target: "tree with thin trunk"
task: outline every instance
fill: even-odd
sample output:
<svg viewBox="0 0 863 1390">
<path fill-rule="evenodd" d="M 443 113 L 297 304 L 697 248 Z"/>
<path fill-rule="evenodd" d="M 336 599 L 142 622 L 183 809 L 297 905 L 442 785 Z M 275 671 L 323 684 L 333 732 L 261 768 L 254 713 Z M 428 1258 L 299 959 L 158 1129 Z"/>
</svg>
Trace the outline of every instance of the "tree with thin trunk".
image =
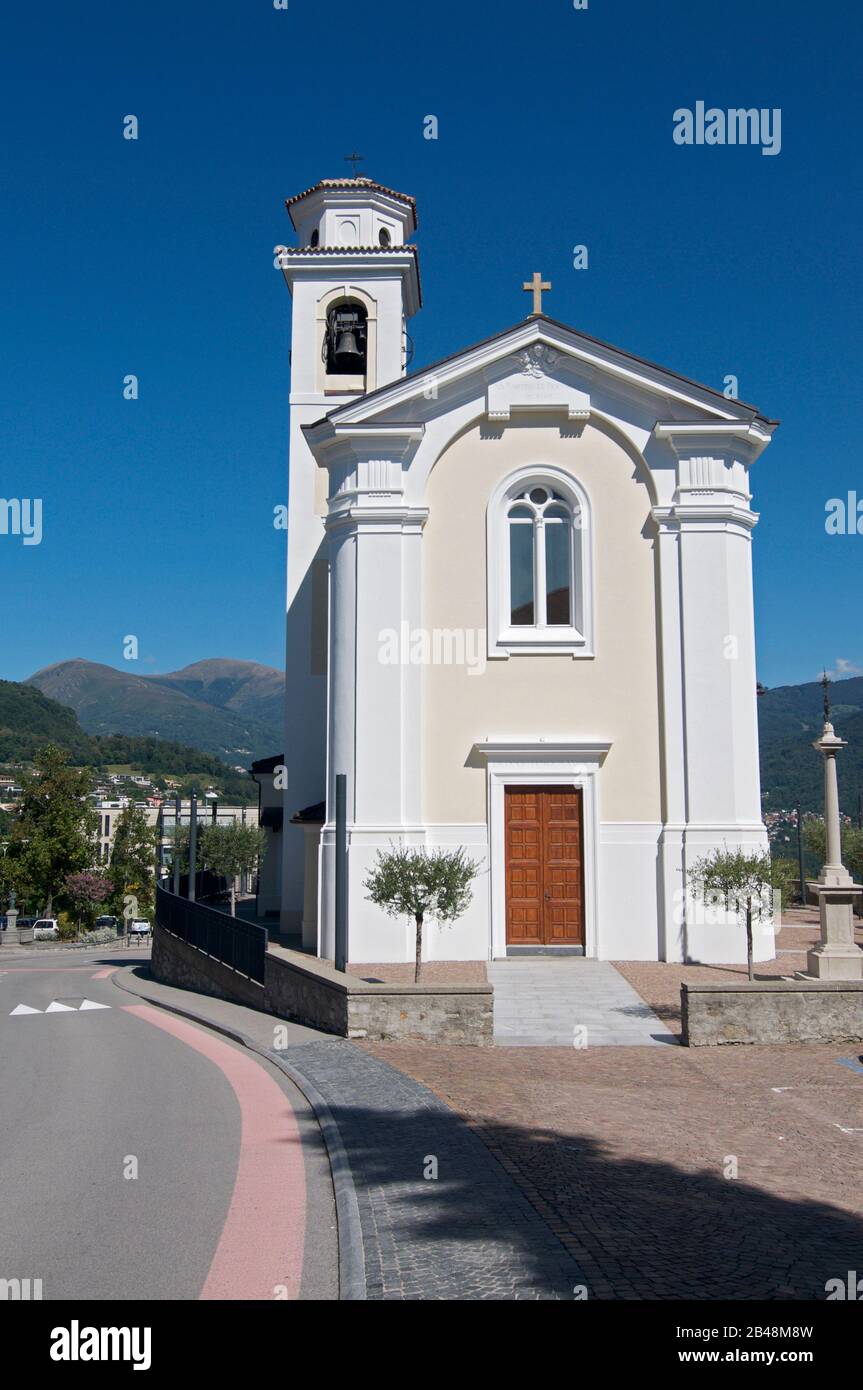
<svg viewBox="0 0 863 1390">
<path fill-rule="evenodd" d="M 401 847 L 378 853 L 376 865 L 364 883 L 369 899 L 392 917 L 413 917 L 415 925 L 415 983 L 421 983 L 423 966 L 423 928 L 426 917 L 443 922 L 452 922 L 461 917 L 469 905 L 472 897 L 472 883 L 480 868 L 480 863 L 469 858 L 463 847 L 453 851 Z"/>
<path fill-rule="evenodd" d="M 202 828 L 199 838 L 201 862 L 218 875 L 230 879 L 231 915 L 236 916 L 236 880 L 242 873 L 254 871 L 258 866 L 266 848 L 266 831 L 259 826 L 236 823 L 228 825 L 210 825 Z"/>
<path fill-rule="evenodd" d="M 107 875 L 113 887 L 113 909 L 119 914 L 122 910 L 128 894 L 133 894 L 136 899 L 136 913 L 147 916 L 154 905 L 155 868 L 157 837 L 157 827 L 149 825 L 144 810 L 131 805 L 124 809 L 117 823 Z"/>
<path fill-rule="evenodd" d="M 768 852 L 747 853 L 742 850 L 730 851 L 726 848 L 696 860 L 687 873 L 692 888 L 700 892 L 708 906 L 722 906 L 745 922 L 747 949 L 748 979 L 754 980 L 753 955 L 753 922 L 772 919 L 774 911 L 774 888 L 780 889 L 784 880 L 784 869 L 773 861 Z"/>
<path fill-rule="evenodd" d="M 89 769 L 69 766 L 69 754 L 49 743 L 34 756 L 35 774 L 26 781 L 17 817 L 11 828 L 7 853 L 10 860 L 16 863 L 20 882 L 26 886 L 27 895 L 42 905 L 42 916 L 52 916 L 54 897 L 61 893 L 67 875 L 91 869 L 97 858 L 98 815 L 89 797 L 94 779 Z"/>
</svg>

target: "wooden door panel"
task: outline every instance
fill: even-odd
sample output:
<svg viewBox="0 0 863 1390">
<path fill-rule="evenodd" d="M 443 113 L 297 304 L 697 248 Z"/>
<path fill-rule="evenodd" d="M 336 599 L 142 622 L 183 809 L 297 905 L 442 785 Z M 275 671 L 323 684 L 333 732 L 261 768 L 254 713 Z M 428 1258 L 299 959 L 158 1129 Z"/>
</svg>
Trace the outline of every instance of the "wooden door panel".
<svg viewBox="0 0 863 1390">
<path fill-rule="evenodd" d="M 566 787 L 506 787 L 505 792 L 506 882 L 506 938 L 509 945 L 584 945 L 582 791 Z"/>
<path fill-rule="evenodd" d="M 543 918 L 542 903 L 542 826 L 539 800 L 535 792 L 506 789 L 506 863 L 507 941 L 516 945 L 542 945 Z"/>
</svg>

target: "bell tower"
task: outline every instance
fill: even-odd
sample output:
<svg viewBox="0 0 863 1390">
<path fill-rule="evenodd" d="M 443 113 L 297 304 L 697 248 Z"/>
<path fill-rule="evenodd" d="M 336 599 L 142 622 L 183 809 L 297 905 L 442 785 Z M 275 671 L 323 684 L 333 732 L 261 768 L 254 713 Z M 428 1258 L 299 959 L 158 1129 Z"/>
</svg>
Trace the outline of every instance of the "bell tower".
<svg viewBox="0 0 863 1390">
<path fill-rule="evenodd" d="M 292 298 L 288 504 L 286 687 L 285 750 L 289 783 L 285 792 L 282 873 L 282 927 L 288 931 L 301 926 L 304 892 L 303 833 L 288 826 L 292 816 L 325 798 L 328 694 L 327 637 L 329 606 L 329 565 L 324 526 L 329 478 L 316 462 L 302 431 L 337 407 L 405 376 L 409 359 L 407 322 L 422 307 L 417 251 L 410 241 L 417 227 L 415 199 L 364 177 L 325 179 L 285 202 L 298 244 L 276 247 L 276 256 Z"/>
<path fill-rule="evenodd" d="M 417 226 L 415 200 L 364 177 L 325 180 L 285 202 L 299 241 L 295 248 L 277 247 L 279 264 L 293 298 L 291 397 L 315 395 L 329 405 L 341 404 L 342 399 L 377 389 L 405 374 L 408 358 L 407 321 L 420 308 L 421 298 L 416 248 L 408 243 Z"/>
</svg>

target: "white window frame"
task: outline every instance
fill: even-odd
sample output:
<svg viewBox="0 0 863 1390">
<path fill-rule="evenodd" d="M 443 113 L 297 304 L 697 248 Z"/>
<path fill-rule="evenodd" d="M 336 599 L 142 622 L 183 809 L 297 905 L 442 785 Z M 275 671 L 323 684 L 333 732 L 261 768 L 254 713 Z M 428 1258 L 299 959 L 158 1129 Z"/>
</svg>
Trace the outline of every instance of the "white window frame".
<svg viewBox="0 0 863 1390">
<path fill-rule="evenodd" d="M 575 658 L 592 658 L 594 653 L 593 574 L 593 538 L 592 513 L 587 495 L 572 475 L 553 465 L 534 464 L 518 469 L 500 482 L 491 497 L 487 511 L 487 606 L 488 654 L 490 658 L 505 658 L 520 654 L 568 654 Z M 573 514 L 571 573 L 571 597 L 573 623 L 569 626 L 515 626 L 511 624 L 509 507 L 529 488 L 543 486 L 559 494 Z M 545 584 L 543 535 L 541 526 L 534 549 L 534 599 L 538 616 L 544 616 Z"/>
</svg>

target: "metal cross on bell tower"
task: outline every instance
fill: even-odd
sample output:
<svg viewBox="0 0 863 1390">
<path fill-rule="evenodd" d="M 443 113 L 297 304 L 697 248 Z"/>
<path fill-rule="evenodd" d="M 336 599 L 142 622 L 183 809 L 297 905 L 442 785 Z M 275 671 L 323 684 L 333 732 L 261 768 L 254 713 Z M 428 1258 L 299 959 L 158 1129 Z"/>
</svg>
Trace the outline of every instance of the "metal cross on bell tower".
<svg viewBox="0 0 863 1390">
<path fill-rule="evenodd" d="M 345 157 L 345 162 L 351 163 L 352 167 L 352 177 L 357 178 L 357 171 L 356 167 L 358 163 L 363 162 L 365 157 L 354 152 L 349 156 Z"/>
</svg>

